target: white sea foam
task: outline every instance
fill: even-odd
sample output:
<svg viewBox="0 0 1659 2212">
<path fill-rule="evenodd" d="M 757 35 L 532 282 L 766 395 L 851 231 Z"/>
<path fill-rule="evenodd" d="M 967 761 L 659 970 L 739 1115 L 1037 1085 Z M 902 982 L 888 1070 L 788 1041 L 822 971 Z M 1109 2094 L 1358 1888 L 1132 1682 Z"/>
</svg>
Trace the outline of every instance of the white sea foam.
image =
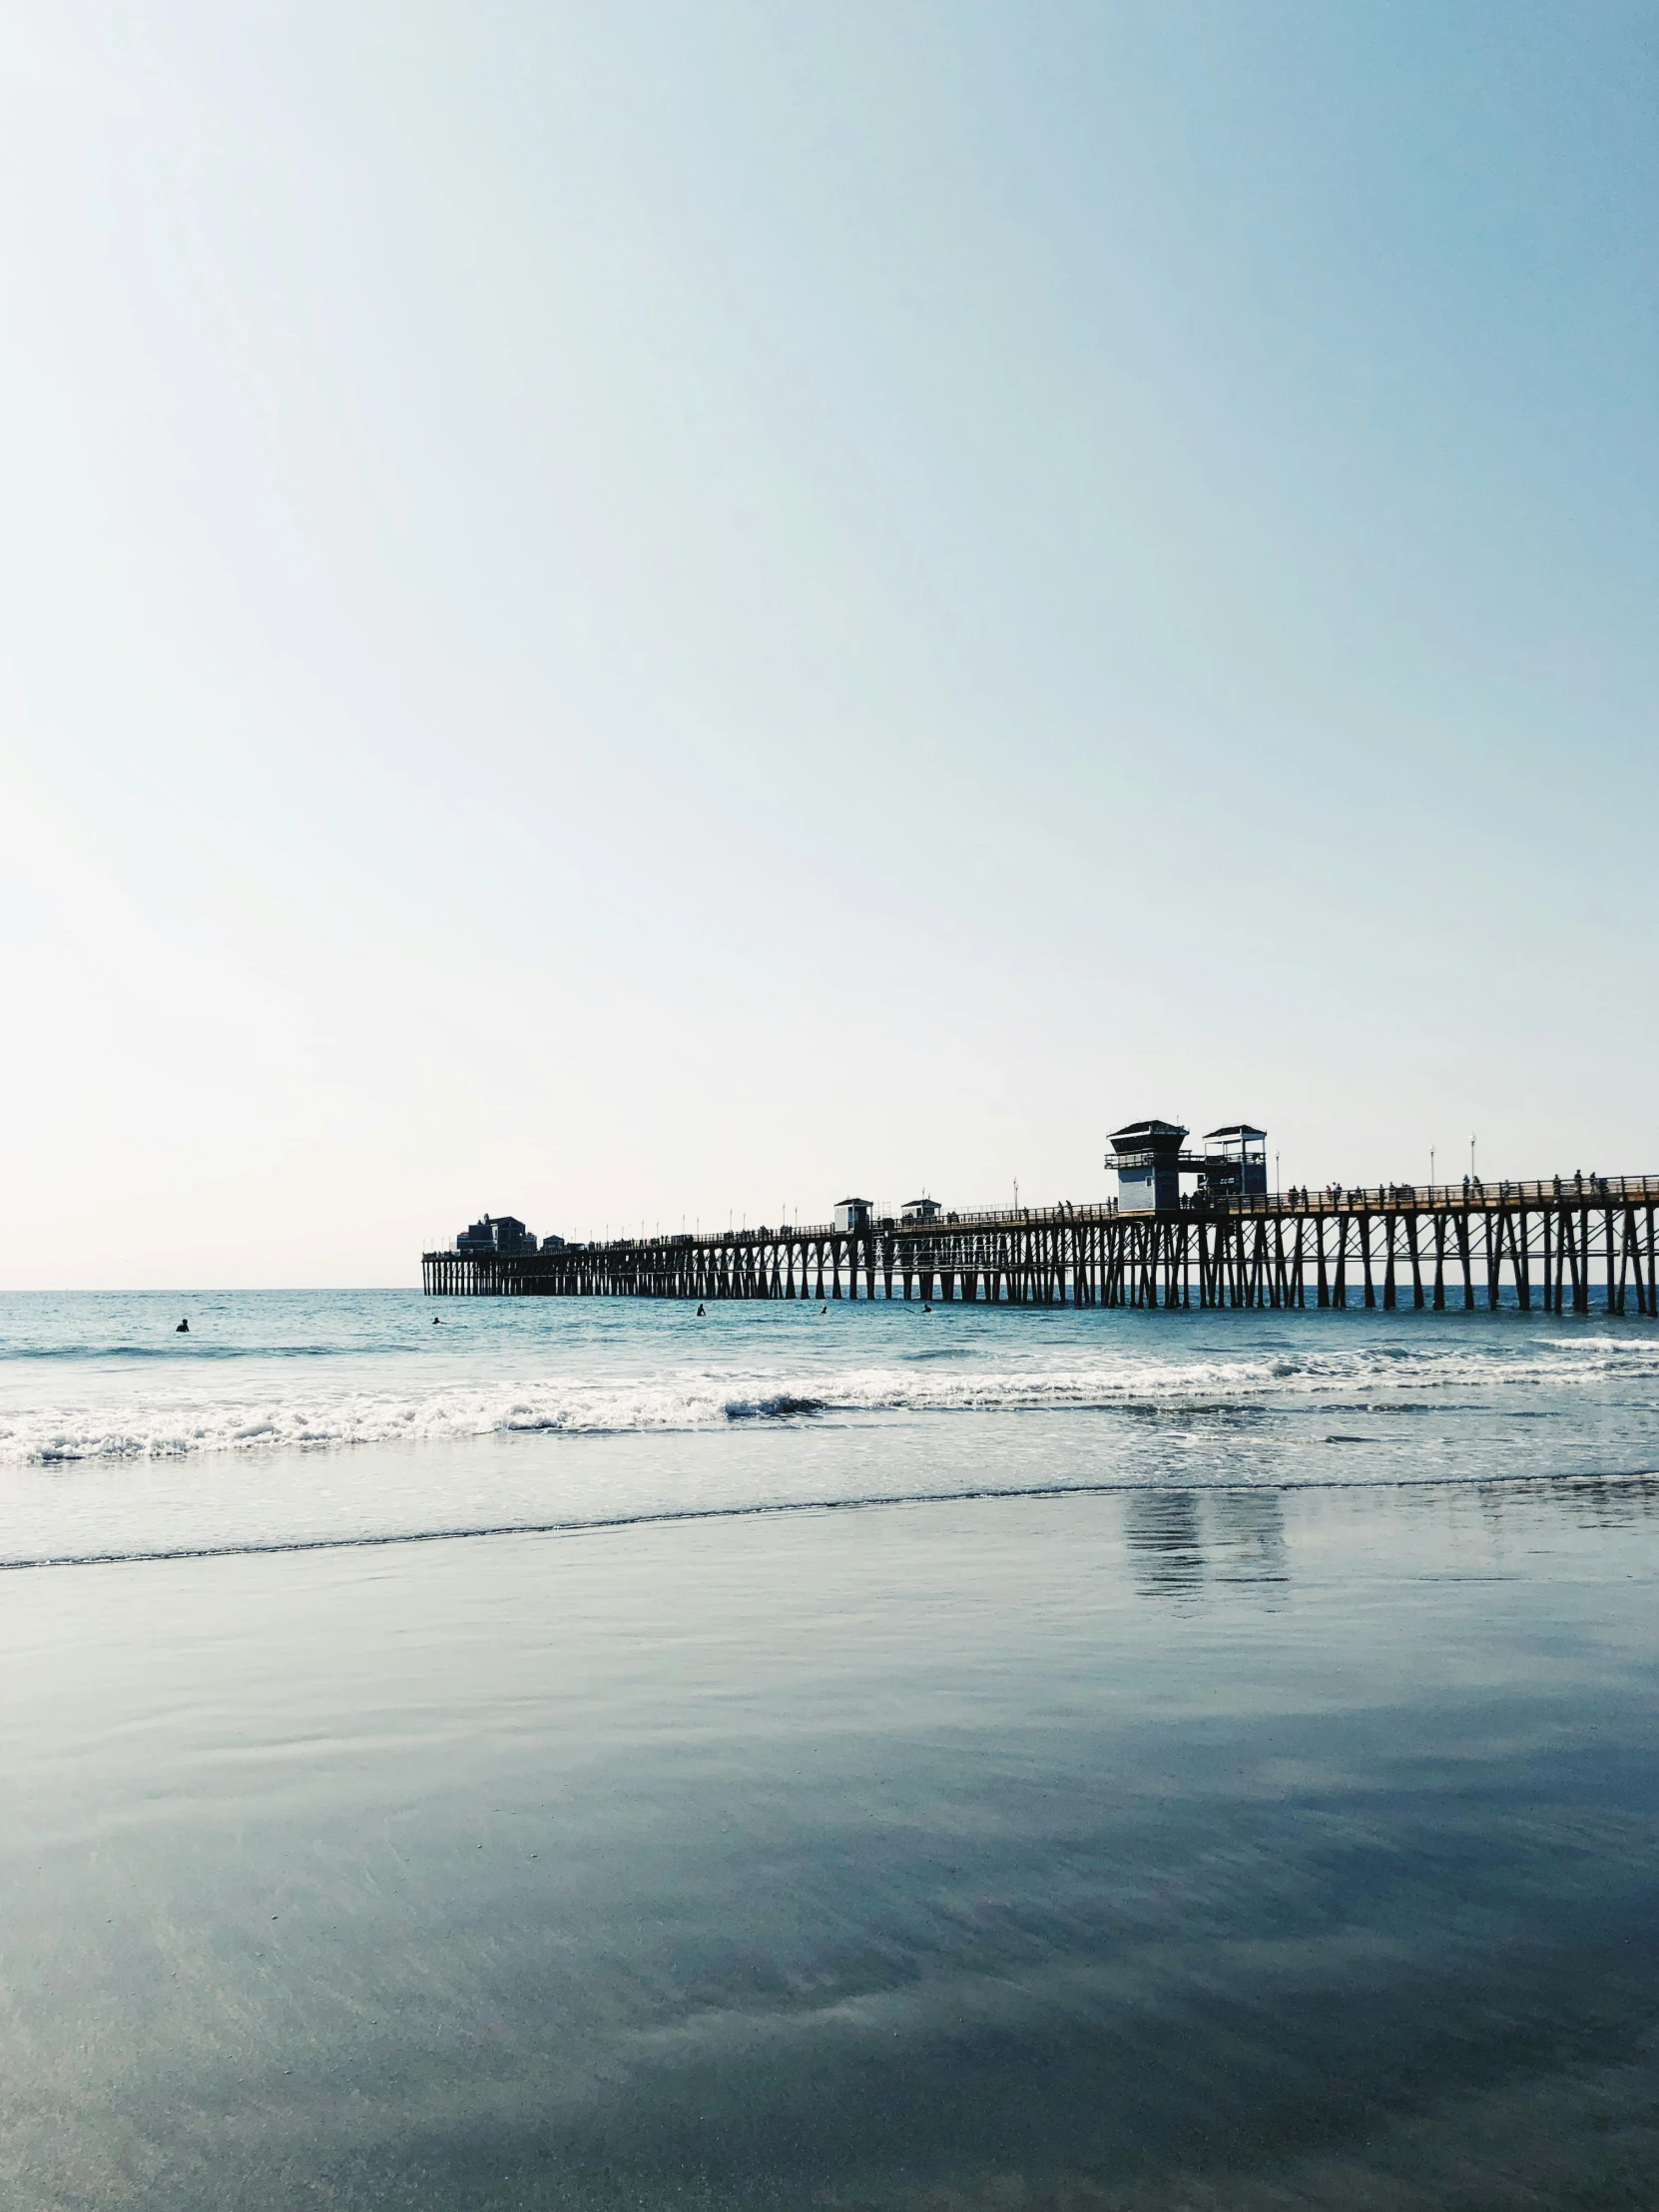
<svg viewBox="0 0 1659 2212">
<path fill-rule="evenodd" d="M 914 1360 L 842 1367 L 813 1362 L 737 1370 L 676 1370 L 645 1375 L 532 1375 L 445 1382 L 413 1390 L 390 1382 L 326 1389 L 291 1374 L 237 1387 L 144 1388 L 130 1380 L 74 1402 L 12 1403 L 0 1409 L 0 1463 L 39 1464 L 477 1438 L 519 1432 L 586 1434 L 708 1429 L 735 1422 L 1081 1409 L 1166 1409 L 1348 1403 L 1363 1411 L 1394 1409 L 1412 1398 L 1444 1404 L 1459 1393 L 1500 1396 L 1659 1379 L 1659 1343 L 1645 1337 L 1530 1337 L 1504 1342 L 1470 1339 L 1402 1346 L 1397 1342 L 1254 1350 L 1239 1357 L 1151 1360 L 1108 1350 L 1088 1359 L 1047 1356 L 1039 1349 L 1017 1359 Z"/>
</svg>

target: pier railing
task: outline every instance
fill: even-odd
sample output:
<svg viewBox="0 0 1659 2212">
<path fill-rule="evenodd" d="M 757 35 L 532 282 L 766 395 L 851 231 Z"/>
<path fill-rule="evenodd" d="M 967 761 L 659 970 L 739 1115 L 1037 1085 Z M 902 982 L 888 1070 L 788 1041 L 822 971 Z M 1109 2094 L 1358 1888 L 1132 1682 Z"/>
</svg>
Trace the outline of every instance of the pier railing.
<svg viewBox="0 0 1659 2212">
<path fill-rule="evenodd" d="M 1366 1187 L 1330 1186 L 1319 1190 L 1297 1187 L 1286 1191 L 1210 1202 L 1211 1209 L 1223 1208 L 1237 1212 L 1435 1211 L 1572 1204 L 1592 1207 L 1659 1199 L 1659 1176 L 1574 1177 L 1484 1182 L 1474 1178 L 1467 1184 L 1420 1186 L 1393 1184 Z"/>
<path fill-rule="evenodd" d="M 1543 1179 L 1472 1180 L 1466 1184 L 1292 1187 L 1277 1192 L 1244 1196 L 1194 1194 L 1181 1198 L 1180 1214 L 1308 1216 L 1326 1214 L 1456 1212 L 1569 1205 L 1590 1208 L 1659 1201 L 1659 1176 L 1576 1176 Z M 1115 1199 L 1091 1203 L 949 1212 L 928 1223 L 883 1217 L 850 1231 L 829 1223 L 743 1226 L 726 1231 L 668 1233 L 597 1240 L 563 1247 L 566 1252 L 657 1253 L 745 1248 L 785 1241 L 813 1243 L 835 1238 L 875 1236 L 922 1242 L 954 1234 L 1153 1218 L 1150 1210 L 1121 1211 Z M 457 1243 L 436 1249 L 456 1253 Z"/>
</svg>

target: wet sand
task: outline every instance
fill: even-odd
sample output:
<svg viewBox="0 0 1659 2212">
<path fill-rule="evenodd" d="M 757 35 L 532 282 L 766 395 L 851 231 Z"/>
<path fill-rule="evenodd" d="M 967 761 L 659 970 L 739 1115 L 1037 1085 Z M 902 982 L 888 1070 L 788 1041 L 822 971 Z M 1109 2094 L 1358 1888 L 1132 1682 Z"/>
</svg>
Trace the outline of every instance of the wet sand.
<svg viewBox="0 0 1659 2212">
<path fill-rule="evenodd" d="M 1659 2158 L 1659 1485 L 1634 1481 L 1422 1491 L 1143 1493 L 935 1504 L 416 1546 L 13 1572 L 3 1579 L 3 2199 L 9 2207 L 351 2207 L 1437 2205 L 1646 2203 Z"/>
</svg>

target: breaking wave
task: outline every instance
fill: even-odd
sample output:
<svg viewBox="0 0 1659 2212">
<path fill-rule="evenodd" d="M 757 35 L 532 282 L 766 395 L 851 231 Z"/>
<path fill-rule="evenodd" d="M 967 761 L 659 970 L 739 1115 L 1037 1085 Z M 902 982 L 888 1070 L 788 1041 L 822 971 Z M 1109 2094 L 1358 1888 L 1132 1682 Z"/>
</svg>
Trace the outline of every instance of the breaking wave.
<svg viewBox="0 0 1659 2212">
<path fill-rule="evenodd" d="M 1085 1359 L 1041 1355 L 999 1360 L 992 1349 L 922 1373 L 907 1354 L 885 1364 L 767 1374 L 680 1370 L 648 1376 L 542 1376 L 443 1382 L 418 1389 L 392 1385 L 294 1388 L 273 1377 L 238 1388 L 121 1389 L 109 1398 L 0 1409 L 0 1464 L 50 1464 L 461 1439 L 527 1433 L 569 1436 L 707 1429 L 737 1423 L 1029 1412 L 1192 1412 L 1253 1407 L 1369 1415 L 1469 1402 L 1522 1414 L 1528 1393 L 1659 1381 L 1659 1340 L 1647 1334 L 1537 1338 L 1529 1334 L 1401 1345 L 1397 1342 L 1261 1350 L 1237 1357 L 1147 1359 L 1119 1346 Z"/>
</svg>

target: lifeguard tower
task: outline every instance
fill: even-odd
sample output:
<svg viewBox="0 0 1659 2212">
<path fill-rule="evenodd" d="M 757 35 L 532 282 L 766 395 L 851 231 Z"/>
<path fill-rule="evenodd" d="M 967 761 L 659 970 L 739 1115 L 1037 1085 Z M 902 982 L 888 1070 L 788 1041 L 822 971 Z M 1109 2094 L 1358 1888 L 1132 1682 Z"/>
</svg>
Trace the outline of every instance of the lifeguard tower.
<svg viewBox="0 0 1659 2212">
<path fill-rule="evenodd" d="M 1119 1180 L 1119 1212 L 1178 1211 L 1180 1204 L 1180 1176 L 1184 1162 L 1181 1148 L 1188 1129 L 1159 1119 L 1149 1119 L 1123 1126 L 1108 1137 L 1114 1153 L 1107 1155 L 1106 1166 L 1116 1168 Z"/>
</svg>

